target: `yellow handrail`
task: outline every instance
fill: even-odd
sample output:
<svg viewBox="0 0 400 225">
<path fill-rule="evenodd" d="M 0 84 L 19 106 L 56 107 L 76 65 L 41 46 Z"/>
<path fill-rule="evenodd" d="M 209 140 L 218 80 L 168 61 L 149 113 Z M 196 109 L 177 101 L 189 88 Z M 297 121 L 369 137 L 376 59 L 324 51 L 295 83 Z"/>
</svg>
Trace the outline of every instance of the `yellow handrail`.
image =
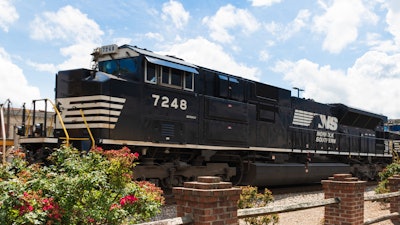
<svg viewBox="0 0 400 225">
<path fill-rule="evenodd" d="M 69 140 L 70 138 L 66 128 L 63 121 L 60 113 L 56 106 L 51 100 L 47 99 L 45 100 L 49 101 L 52 104 L 53 108 L 55 111 L 60 121 L 60 123 L 63 129 L 64 133 L 66 137 L 66 142 L 65 144 L 67 148 L 69 145 Z"/>
<path fill-rule="evenodd" d="M 3 160 L 2 161 L 4 166 L 6 163 L 6 136 L 4 120 L 3 105 L 3 103 L 0 107 L 0 112 L 1 128 L 3 141 L 2 142 L 2 156 Z"/>
<path fill-rule="evenodd" d="M 92 134 L 88 124 L 85 117 L 82 109 L 80 109 L 80 112 L 86 127 L 90 137 L 92 144 L 92 149 L 96 148 L 95 147 L 95 142 Z"/>
<path fill-rule="evenodd" d="M 25 132 L 25 136 L 29 135 L 29 130 L 31 126 L 28 124 L 30 124 L 31 116 L 31 110 L 28 109 L 27 111 L 28 111 L 27 119 L 26 124 Z"/>
</svg>

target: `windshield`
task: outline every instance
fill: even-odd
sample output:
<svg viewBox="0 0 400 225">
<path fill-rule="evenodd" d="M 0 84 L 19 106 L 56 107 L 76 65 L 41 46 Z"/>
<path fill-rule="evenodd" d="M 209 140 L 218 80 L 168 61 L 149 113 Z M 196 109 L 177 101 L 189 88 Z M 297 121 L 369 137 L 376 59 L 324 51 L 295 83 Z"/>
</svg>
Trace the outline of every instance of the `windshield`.
<svg viewBox="0 0 400 225">
<path fill-rule="evenodd" d="M 120 76 L 126 74 L 128 74 L 137 73 L 138 69 L 138 65 L 137 58 L 126 58 L 122 59 L 118 59 L 106 61 L 99 62 L 99 71 L 105 72 L 106 73 Z"/>
</svg>

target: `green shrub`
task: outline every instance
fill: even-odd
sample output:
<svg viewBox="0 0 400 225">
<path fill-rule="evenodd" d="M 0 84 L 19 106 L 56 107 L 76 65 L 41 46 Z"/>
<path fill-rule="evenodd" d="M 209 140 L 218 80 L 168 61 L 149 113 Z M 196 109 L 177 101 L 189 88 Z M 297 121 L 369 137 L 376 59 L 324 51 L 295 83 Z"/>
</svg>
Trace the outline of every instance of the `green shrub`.
<svg viewBox="0 0 400 225">
<path fill-rule="evenodd" d="M 389 192 L 388 185 L 388 178 L 392 177 L 394 175 L 400 174 L 400 164 L 396 162 L 393 162 L 393 163 L 387 166 L 384 170 L 379 173 L 380 181 L 378 184 L 376 190 L 375 188 L 375 192 L 380 193 L 385 193 Z"/>
<path fill-rule="evenodd" d="M 251 208 L 264 207 L 269 203 L 274 201 L 271 191 L 267 189 L 264 190 L 264 193 L 259 193 L 257 187 L 245 186 L 246 187 L 241 187 L 242 191 L 240 198 L 238 202 L 238 208 L 240 209 Z M 267 224 L 271 223 L 273 224 L 277 224 L 279 220 L 279 218 L 277 214 L 273 214 L 271 215 L 245 218 L 244 221 L 247 224 L 254 225 L 263 224 Z"/>
<path fill-rule="evenodd" d="M 120 150 L 107 150 L 97 149 L 86 152 L 81 152 L 76 149 L 63 146 L 52 153 L 49 158 L 51 166 L 42 166 L 38 164 L 29 165 L 23 158 L 23 153 L 17 151 L 11 164 L 0 166 L 0 221 L 4 224 L 132 224 L 149 220 L 153 216 L 160 212 L 160 208 L 164 201 L 161 190 L 153 184 L 148 182 L 136 182 L 132 180 L 134 168 L 138 157 L 138 153 L 131 153 L 127 147 Z"/>
</svg>

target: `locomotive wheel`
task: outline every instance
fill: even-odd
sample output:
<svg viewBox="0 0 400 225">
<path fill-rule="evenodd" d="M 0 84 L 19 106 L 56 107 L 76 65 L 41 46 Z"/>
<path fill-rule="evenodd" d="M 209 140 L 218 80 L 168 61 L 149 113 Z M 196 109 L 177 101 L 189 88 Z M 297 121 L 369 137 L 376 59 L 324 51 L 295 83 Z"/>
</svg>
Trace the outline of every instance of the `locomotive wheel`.
<svg viewBox="0 0 400 225">
<path fill-rule="evenodd" d="M 230 180 L 234 186 L 239 185 L 242 181 L 244 177 L 244 171 L 245 173 L 243 160 L 240 155 L 228 154 L 217 154 L 212 157 L 212 162 L 219 163 L 223 162 L 223 164 L 227 162 L 230 167 L 235 167 L 236 169 L 236 175 L 231 177 Z M 225 180 L 226 175 L 222 175 L 224 176 L 220 176 L 221 178 Z"/>
<path fill-rule="evenodd" d="M 236 176 L 232 177 L 231 180 L 233 185 L 235 186 L 240 185 L 244 177 L 244 166 L 242 158 L 240 156 L 236 156 L 237 162 L 234 163 L 234 165 L 236 168 Z"/>
<path fill-rule="evenodd" d="M 173 187 L 179 186 L 183 186 L 184 178 L 181 176 L 171 176 L 173 177 L 168 177 L 161 180 L 161 184 L 163 188 L 171 189 Z"/>
</svg>

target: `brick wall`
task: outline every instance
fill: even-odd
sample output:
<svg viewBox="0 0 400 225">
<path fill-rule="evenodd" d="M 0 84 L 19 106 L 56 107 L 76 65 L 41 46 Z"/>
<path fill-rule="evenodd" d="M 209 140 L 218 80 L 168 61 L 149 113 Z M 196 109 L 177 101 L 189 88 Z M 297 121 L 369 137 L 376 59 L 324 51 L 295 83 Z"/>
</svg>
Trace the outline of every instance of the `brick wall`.
<svg viewBox="0 0 400 225">
<path fill-rule="evenodd" d="M 351 176 L 351 174 L 333 174 L 335 175 L 327 180 L 323 180 L 322 183 L 324 191 L 325 198 L 340 198 L 341 202 L 337 204 L 325 206 L 325 212 L 324 225 L 359 225 L 364 224 L 364 194 L 366 183 L 365 181 L 358 181 L 358 179 Z"/>
<path fill-rule="evenodd" d="M 194 225 L 231 225 L 238 224 L 237 211 L 237 201 L 240 199 L 241 189 L 232 187 L 232 183 L 228 182 L 221 182 L 220 177 L 206 176 L 201 176 L 194 182 L 185 182 L 183 187 L 177 187 L 173 189 L 173 191 L 177 204 L 177 216 L 180 217 L 188 215 L 192 216 L 194 221 Z"/>
<path fill-rule="evenodd" d="M 221 182 L 220 177 L 204 176 L 199 178 L 194 182 L 185 182 L 183 187 L 176 187 L 173 190 L 177 204 L 177 217 L 192 216 L 194 225 L 234 225 L 238 224 L 237 209 L 237 201 L 240 199 L 241 189 L 233 187 L 230 182 Z M 321 181 L 324 191 L 325 199 L 336 198 L 340 198 L 340 203 L 327 205 L 325 207 L 324 225 L 364 225 L 364 194 L 366 185 L 366 181 L 360 181 L 349 174 L 335 174 L 327 180 Z M 389 187 L 392 192 L 400 190 L 400 175 L 389 178 Z M 391 213 L 400 212 L 400 197 L 394 197 L 390 199 L 390 209 Z M 400 224 L 400 219 L 398 216 L 392 219 L 393 224 Z M 383 221 L 382 218 L 374 218 L 377 220 Z"/>
<path fill-rule="evenodd" d="M 390 193 L 391 192 L 396 192 L 400 190 L 400 175 L 395 175 L 389 178 L 388 177 Z M 396 212 L 400 213 L 400 197 L 394 197 L 390 199 L 390 213 L 394 213 Z M 400 218 L 398 217 L 391 219 L 394 225 L 395 224 L 400 224 Z"/>
</svg>

